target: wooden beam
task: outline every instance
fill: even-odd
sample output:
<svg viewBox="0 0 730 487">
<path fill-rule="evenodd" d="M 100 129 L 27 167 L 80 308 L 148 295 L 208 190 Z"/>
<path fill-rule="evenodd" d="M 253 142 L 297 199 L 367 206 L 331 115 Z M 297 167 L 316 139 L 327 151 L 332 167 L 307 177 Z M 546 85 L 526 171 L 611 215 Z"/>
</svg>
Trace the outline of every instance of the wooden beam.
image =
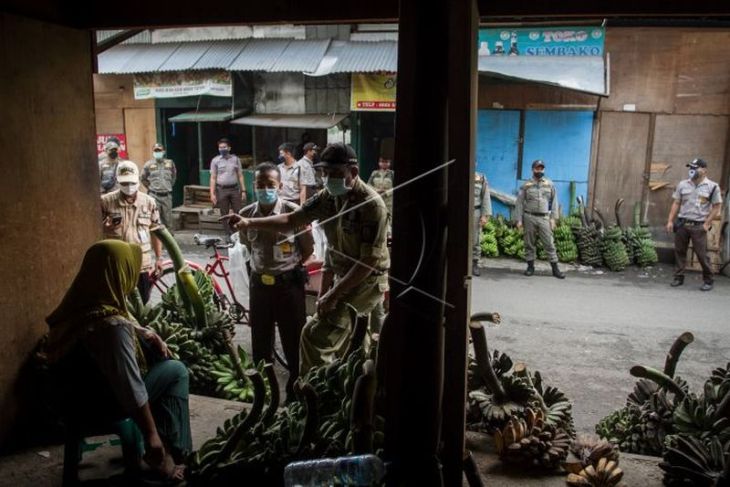
<svg viewBox="0 0 730 487">
<path fill-rule="evenodd" d="M 470 313 L 472 242 L 474 237 L 472 220 L 474 211 L 473 180 L 475 168 L 476 112 L 478 93 L 477 55 L 478 15 L 476 0 L 452 0 L 449 12 L 449 56 L 450 60 L 448 94 L 448 159 L 456 162 L 449 167 L 448 182 L 448 219 L 446 301 L 454 307 L 446 307 L 443 421 L 442 434 L 443 451 L 441 456 L 444 468 L 444 484 L 448 486 L 461 486 L 463 477 L 468 336 L 467 332 Z"/>
<path fill-rule="evenodd" d="M 438 450 L 440 435 L 444 353 L 443 347 L 446 250 L 447 196 L 447 107 L 448 67 L 449 10 L 452 4 L 447 0 L 437 0 L 425 8 L 419 0 L 400 0 L 395 159 L 395 186 L 410 182 L 394 192 L 393 244 L 391 274 L 395 280 L 391 280 L 390 311 L 383 330 L 382 351 L 385 355 L 386 417 L 385 456 L 391 466 L 388 486 L 440 487 L 442 483 Z"/>
<path fill-rule="evenodd" d="M 144 29 L 128 29 L 130 30 L 125 30 L 113 35 L 110 37 L 100 42 L 97 42 L 94 51 L 96 55 L 97 55 L 131 38 L 144 31 Z"/>
</svg>

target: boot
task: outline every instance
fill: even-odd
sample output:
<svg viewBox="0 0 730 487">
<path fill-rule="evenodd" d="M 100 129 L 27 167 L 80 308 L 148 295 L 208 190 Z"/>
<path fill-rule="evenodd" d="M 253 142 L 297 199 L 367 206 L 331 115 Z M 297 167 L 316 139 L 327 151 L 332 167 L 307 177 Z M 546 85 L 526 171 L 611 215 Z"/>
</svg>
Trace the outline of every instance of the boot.
<svg viewBox="0 0 730 487">
<path fill-rule="evenodd" d="M 524 272 L 524 275 L 527 276 L 531 276 L 533 275 L 535 270 L 534 265 L 534 261 L 527 261 L 527 268 Z"/>
<path fill-rule="evenodd" d="M 684 281 L 684 276 L 680 275 L 678 275 L 674 277 L 674 279 L 670 285 L 672 287 L 677 287 L 683 285 Z"/>
<path fill-rule="evenodd" d="M 558 263 L 557 262 L 553 262 L 552 264 L 551 262 L 552 271 L 552 275 L 557 278 L 560 279 L 564 279 L 565 277 L 564 273 L 562 273 L 558 267 Z"/>
<path fill-rule="evenodd" d="M 481 274 L 479 267 L 479 261 L 475 259 L 473 262 L 472 272 L 473 276 L 480 276 Z"/>
</svg>

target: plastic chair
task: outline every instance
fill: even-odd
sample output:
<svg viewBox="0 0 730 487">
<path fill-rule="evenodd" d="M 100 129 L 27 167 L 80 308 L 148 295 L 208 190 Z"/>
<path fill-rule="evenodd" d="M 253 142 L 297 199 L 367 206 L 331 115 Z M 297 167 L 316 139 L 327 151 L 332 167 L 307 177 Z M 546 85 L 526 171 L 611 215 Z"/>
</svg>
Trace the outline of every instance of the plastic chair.
<svg viewBox="0 0 730 487">
<path fill-rule="evenodd" d="M 67 427 L 64 449 L 63 487 L 70 487 L 79 485 L 79 464 L 85 451 L 93 450 L 97 447 L 89 447 L 85 441 L 85 437 L 112 434 L 118 435 L 123 455 L 126 473 L 134 473 L 139 467 L 139 462 L 144 450 L 142 435 L 132 419 L 128 418 L 104 425 L 91 426 L 79 425 L 74 425 Z"/>
</svg>

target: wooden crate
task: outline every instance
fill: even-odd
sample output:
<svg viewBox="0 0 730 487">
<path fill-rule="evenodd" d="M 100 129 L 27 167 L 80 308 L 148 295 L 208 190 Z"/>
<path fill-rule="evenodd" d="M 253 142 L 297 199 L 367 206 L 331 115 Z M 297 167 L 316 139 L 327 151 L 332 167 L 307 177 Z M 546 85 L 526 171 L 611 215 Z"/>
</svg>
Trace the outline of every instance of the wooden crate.
<svg viewBox="0 0 730 487">
<path fill-rule="evenodd" d="M 710 263 L 710 267 L 714 274 L 718 274 L 723 263 L 721 257 L 720 250 L 710 250 L 708 249 L 707 253 Z M 688 270 L 699 271 L 701 272 L 702 269 L 699 260 L 690 245 L 690 248 L 688 252 L 687 268 Z"/>
<path fill-rule="evenodd" d="M 198 206 L 210 208 L 213 206 L 210 197 L 210 187 L 199 185 L 186 185 L 184 188 L 184 205 L 193 207 Z"/>
</svg>

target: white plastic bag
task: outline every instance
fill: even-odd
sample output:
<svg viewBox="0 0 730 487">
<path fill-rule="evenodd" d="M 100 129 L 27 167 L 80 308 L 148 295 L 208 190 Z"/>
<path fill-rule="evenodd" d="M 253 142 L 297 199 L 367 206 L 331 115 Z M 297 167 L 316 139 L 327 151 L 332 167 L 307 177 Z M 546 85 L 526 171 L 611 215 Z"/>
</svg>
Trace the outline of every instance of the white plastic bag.
<svg viewBox="0 0 730 487">
<path fill-rule="evenodd" d="M 326 236 L 324 231 L 317 221 L 312 224 L 311 231 L 314 242 L 314 255 L 317 261 L 324 261 L 325 257 L 325 252 L 328 244 Z"/>
<path fill-rule="evenodd" d="M 250 260 L 250 255 L 247 247 L 240 243 L 238 233 L 234 233 L 229 237 L 234 246 L 228 249 L 229 262 L 228 265 L 229 276 L 237 301 L 245 305 L 247 299 L 248 299 L 249 279 L 247 271 L 246 264 Z"/>
</svg>

